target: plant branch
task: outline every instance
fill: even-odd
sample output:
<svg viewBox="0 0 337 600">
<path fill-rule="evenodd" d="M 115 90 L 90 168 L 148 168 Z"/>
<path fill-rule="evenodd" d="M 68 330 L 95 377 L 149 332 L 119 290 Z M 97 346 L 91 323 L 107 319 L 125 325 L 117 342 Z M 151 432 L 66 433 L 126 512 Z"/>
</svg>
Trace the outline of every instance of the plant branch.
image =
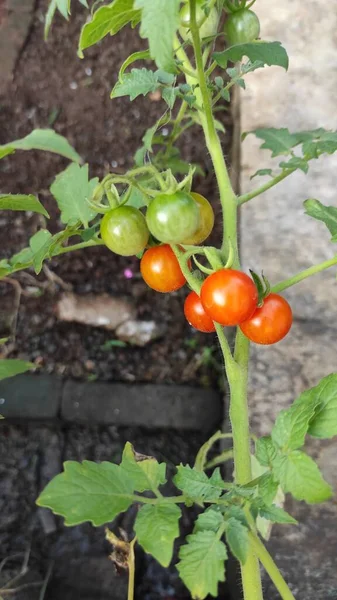
<svg viewBox="0 0 337 600">
<path fill-rule="evenodd" d="M 337 264 L 337 255 L 331 259 L 310 267 L 307 269 L 290 278 L 280 282 L 271 288 L 271 292 L 277 293 L 281 292 L 286 289 L 300 282 L 305 279 L 325 270 Z"/>
<path fill-rule="evenodd" d="M 296 169 L 288 170 L 283 171 L 277 176 L 273 178 L 268 182 L 252 191 L 242 195 L 238 197 L 237 202 L 239 206 L 247 202 L 263 193 L 273 187 L 293 173 Z"/>
<path fill-rule="evenodd" d="M 259 538 L 254 532 L 250 532 L 249 537 L 252 545 L 258 557 L 276 588 L 281 596 L 282 600 L 295 600 L 295 598 L 285 581 L 283 577 L 271 556 L 266 548 Z"/>
<path fill-rule="evenodd" d="M 129 572 L 128 585 L 128 593 L 127 600 L 134 600 L 135 577 L 135 558 L 134 547 L 137 539 L 135 536 L 134 539 L 130 542 L 129 547 L 128 568 Z"/>
</svg>

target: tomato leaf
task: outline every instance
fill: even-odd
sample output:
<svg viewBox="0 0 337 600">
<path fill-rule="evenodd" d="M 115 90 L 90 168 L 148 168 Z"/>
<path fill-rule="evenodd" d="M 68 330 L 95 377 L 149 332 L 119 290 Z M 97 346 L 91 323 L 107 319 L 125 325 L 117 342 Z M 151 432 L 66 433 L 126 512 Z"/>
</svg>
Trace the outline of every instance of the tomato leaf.
<svg viewBox="0 0 337 600">
<path fill-rule="evenodd" d="M 263 518 L 274 523 L 285 524 L 297 524 L 297 522 L 294 518 L 281 508 L 275 505 L 267 506 L 263 505 L 259 510 L 259 515 Z"/>
<path fill-rule="evenodd" d="M 298 450 L 295 450 L 286 455 L 280 454 L 273 462 L 273 472 L 275 476 L 279 481 L 283 491 L 286 493 L 291 493 L 296 500 L 303 500 L 309 503 L 318 503 L 326 501 L 331 497 L 332 493 L 331 487 L 323 478 L 315 462 L 305 453 Z"/>
<path fill-rule="evenodd" d="M 227 521 L 226 534 L 226 540 L 229 547 L 233 555 L 239 560 L 241 564 L 245 564 L 247 557 L 249 546 L 249 542 L 248 531 L 247 527 L 242 524 L 242 522 L 232 517 Z"/>
<path fill-rule="evenodd" d="M 263 436 L 256 441 L 255 450 L 255 455 L 259 463 L 264 466 L 271 466 L 272 462 L 276 455 L 277 450 L 271 436 Z"/>
<path fill-rule="evenodd" d="M 49 252 L 53 237 L 49 231 L 43 229 L 39 231 L 30 239 L 29 244 L 32 251 L 32 259 L 35 272 L 39 274 L 41 271 L 44 259 L 49 257 Z"/>
<path fill-rule="evenodd" d="M 125 96 L 129 96 L 131 101 L 132 101 L 140 95 L 146 96 L 150 92 L 157 90 L 160 86 L 157 73 L 145 68 L 140 69 L 132 69 L 130 73 L 124 74 L 122 79 L 117 82 L 111 93 L 111 98 L 115 98 Z"/>
<path fill-rule="evenodd" d="M 64 171 L 57 175 L 50 189 L 51 192 L 55 198 L 61 213 L 61 222 L 71 225 L 79 221 L 83 224 L 85 228 L 88 228 L 88 223 L 97 215 L 90 207 L 87 201 L 92 195 L 95 188 L 98 183 L 98 178 L 88 179 L 88 165 L 80 166 L 74 163 Z"/>
<path fill-rule="evenodd" d="M 166 467 L 165 463 L 158 463 L 155 458 L 141 455 L 136 453 L 131 443 L 127 442 L 124 448 L 121 465 L 121 467 L 133 481 L 134 487 L 134 491 L 142 492 L 146 490 L 156 490 L 161 485 L 165 484 L 166 480 Z"/>
<path fill-rule="evenodd" d="M 35 367 L 35 365 L 29 362 L 17 359 L 0 359 L 0 380 L 12 377 L 16 375 L 24 373 Z"/>
<path fill-rule="evenodd" d="M 107 35 L 114 35 L 120 31 L 123 27 L 129 23 L 135 27 L 140 20 L 140 12 L 134 4 L 134 0 L 117 0 L 105 6 L 102 6 L 95 11 L 91 20 L 82 27 L 80 38 L 78 52 L 80 57 L 83 57 L 83 50 L 97 43 Z"/>
<path fill-rule="evenodd" d="M 56 476 L 45 488 L 37 500 L 37 505 L 49 508 L 55 513 L 64 517 L 66 525 L 71 526 L 90 521 L 95 526 L 99 526 L 111 521 L 120 513 L 125 511 L 132 503 L 133 484 L 121 467 L 108 462 L 103 462 L 99 464 L 89 461 L 80 462 L 68 461 L 64 464 L 64 472 Z"/>
<path fill-rule="evenodd" d="M 324 222 L 332 236 L 331 241 L 337 242 L 337 208 L 332 206 L 326 206 L 322 204 L 319 200 L 313 199 L 308 199 L 304 201 L 305 213 L 314 219 Z"/>
<path fill-rule="evenodd" d="M 318 400 L 310 391 L 306 391 L 297 399 L 289 409 L 282 410 L 279 414 L 273 427 L 271 436 L 274 443 L 284 451 L 293 450 L 300 448 L 304 445 L 305 437 L 308 431 L 310 422 L 315 412 Z"/>
<path fill-rule="evenodd" d="M 269 42 L 256 40 L 258 41 L 233 46 L 222 52 L 217 52 L 213 54 L 213 58 L 218 65 L 226 69 L 229 61 L 235 63 L 241 61 L 244 56 L 248 57 L 253 66 L 255 62 L 255 68 L 252 69 L 258 68 L 263 65 L 276 66 L 280 66 L 287 70 L 289 65 L 289 59 L 286 51 L 282 46 L 280 42 Z"/>
<path fill-rule="evenodd" d="M 225 484 L 221 477 L 219 467 L 212 474 L 210 478 L 203 472 L 201 472 L 187 465 L 185 466 L 181 465 L 177 467 L 177 473 L 174 478 L 174 484 L 188 496 L 188 497 L 197 501 L 204 500 L 213 500 L 219 498 L 225 488 Z"/>
<path fill-rule="evenodd" d="M 176 68 L 173 58 L 173 40 L 180 23 L 179 14 L 180 0 L 170 0 L 168 3 L 161 0 L 135 0 L 134 7 L 141 10 L 141 24 L 140 33 L 141 37 L 148 39 L 151 57 L 154 59 L 158 67 L 168 72 L 175 72 Z"/>
<path fill-rule="evenodd" d="M 227 552 L 225 544 L 218 539 L 217 534 L 212 531 L 200 531 L 195 534 L 189 535 L 186 539 L 188 544 L 181 546 L 179 554 L 180 561 L 177 565 L 178 572 L 182 580 L 191 593 L 193 599 L 204 600 L 209 594 L 217 598 L 218 590 L 218 582 L 223 582 L 225 579 L 225 561 L 227 558 Z"/>
<path fill-rule="evenodd" d="M 70 14 L 71 0 L 50 0 L 48 8 L 45 19 L 45 25 L 44 34 L 45 40 L 47 39 L 51 24 L 55 14 L 57 10 L 61 13 L 64 18 L 68 20 Z M 80 3 L 87 8 L 88 8 L 87 0 L 79 0 Z"/>
<path fill-rule="evenodd" d="M 224 523 L 224 519 L 219 507 L 217 506 L 212 506 L 208 508 L 203 512 L 199 515 L 195 522 L 193 532 L 194 533 L 205 530 L 210 531 L 217 532 Z"/>
<path fill-rule="evenodd" d="M 137 538 L 139 543 L 147 553 L 150 553 L 163 567 L 168 567 L 172 559 L 174 541 L 179 535 L 179 520 L 181 516 L 181 509 L 176 505 L 163 502 L 157 505 L 144 505 L 138 512 L 134 527 Z"/>
<path fill-rule="evenodd" d="M 80 163 L 82 160 L 78 153 L 74 150 L 67 140 L 62 136 L 58 134 L 52 129 L 35 129 L 24 138 L 13 141 L 0 147 L 0 156 L 4 151 L 7 155 L 16 151 L 14 150 L 39 150 L 52 152 L 65 157 L 75 162 Z"/>
<path fill-rule="evenodd" d="M 251 180 L 256 177 L 259 176 L 268 176 L 273 177 L 273 173 L 272 169 L 271 169 L 265 168 L 267 169 L 261 169 L 255 172 L 250 178 Z"/>
<path fill-rule="evenodd" d="M 11 194 L 0 194 L 0 210 L 27 211 L 31 211 L 36 213 L 41 214 L 48 218 L 49 218 L 49 214 L 35 195 L 29 194 L 30 195 L 18 194 L 15 195 Z"/>
<path fill-rule="evenodd" d="M 309 165 L 307 160 L 301 157 L 296 156 L 292 156 L 287 162 L 283 161 L 278 165 L 284 170 L 294 170 L 298 169 L 302 170 L 306 175 L 309 169 Z"/>
<path fill-rule="evenodd" d="M 318 385 L 311 389 L 307 392 L 310 396 L 314 396 L 317 401 L 316 404 L 315 412 L 310 422 L 308 432 L 311 436 L 322 439 L 330 438 L 337 435 L 337 374 L 331 374 L 320 381 Z"/>
</svg>

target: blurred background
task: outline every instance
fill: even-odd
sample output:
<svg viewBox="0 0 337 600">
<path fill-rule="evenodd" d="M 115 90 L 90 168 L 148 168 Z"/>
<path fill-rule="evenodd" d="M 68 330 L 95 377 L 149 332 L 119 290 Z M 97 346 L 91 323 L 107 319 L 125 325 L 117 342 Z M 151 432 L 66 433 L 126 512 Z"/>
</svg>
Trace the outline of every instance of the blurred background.
<svg viewBox="0 0 337 600">
<path fill-rule="evenodd" d="M 35 507 L 35 500 L 45 483 L 61 470 L 63 460 L 119 460 L 126 440 L 132 441 L 138 451 L 166 460 L 170 465 L 192 462 L 199 447 L 224 420 L 225 381 L 215 339 L 191 331 L 181 310 L 186 290 L 167 295 L 154 294 L 140 279 L 138 259 L 119 258 L 106 249 L 94 248 L 52 260 L 38 277 L 32 272 L 16 274 L 14 282 L 0 283 L 0 338 L 12 334 L 11 342 L 0 348 L 1 357 L 18 357 L 35 362 L 40 374 L 23 375 L 0 383 L 0 412 L 5 415 L 0 432 L 0 592 L 5 599 L 10 580 L 10 597 L 22 600 L 126 599 L 126 574 L 117 574 L 107 557 L 111 549 L 104 539 L 104 530 L 86 525 L 68 529 L 48 511 Z M 132 163 L 145 131 L 164 111 L 157 94 L 133 101 L 109 98 L 120 65 L 127 56 L 143 46 L 136 32 L 128 29 L 86 51 L 83 61 L 76 56 L 78 35 L 88 13 L 75 1 L 69 23 L 57 15 L 46 44 L 42 37 L 48 0 L 2 0 L 0 7 L 0 145 L 25 136 L 33 129 L 51 127 L 66 137 L 90 166 L 90 175 L 102 177 L 111 170 L 123 173 Z M 271 7 L 269 0 L 257 0 L 255 9 L 261 21 L 263 39 L 283 41 L 290 57 L 289 74 L 273 67 L 247 76 L 247 90 L 234 100 L 231 111 L 221 117 L 227 133 L 222 137 L 234 184 L 245 192 L 258 185 L 249 178 L 257 169 L 272 165 L 269 154 L 259 150 L 258 140 L 248 135 L 239 157 L 238 130 L 247 131 L 261 127 L 287 127 L 293 131 L 320 127 L 336 130 L 337 82 L 337 10 L 331 3 L 324 8 L 312 0 L 288 0 Z M 296 320 L 291 334 L 273 349 L 253 348 L 250 405 L 255 434 L 268 433 L 277 413 L 305 389 L 337 369 L 335 312 L 337 291 L 334 272 L 329 271 L 288 292 Z M 241 210 L 241 247 L 245 269 L 263 270 L 273 283 L 334 254 L 327 233 L 304 214 L 302 202 L 311 196 L 333 206 L 336 202 L 336 157 L 323 158 L 312 165 L 308 176 L 298 172 Z M 336 506 L 333 501 L 315 509 L 299 503 L 287 507 L 302 524 L 295 529 L 275 527 L 270 546 L 298 600 L 337 599 Z M 52 154 L 32 151 L 17 153 L 0 161 L 0 192 L 37 193 L 53 219 L 47 224 L 53 233 L 59 230 L 58 211 L 48 189 L 57 173 L 66 167 L 67 161 Z M 167 571 L 139 552 L 136 579 L 137 600 L 189 599 L 173 568 Z M 43 225 L 40 215 L 3 212 L 0 217 L 1 259 L 25 247 L 30 236 Z M 181 139 L 183 158 L 200 164 L 205 174 L 195 179 L 195 189 L 211 200 L 219 216 L 216 186 L 201 132 L 194 128 Z M 333 441 L 309 447 L 329 482 L 336 487 L 337 444 Z M 240 599 L 235 563 L 228 565 L 228 584 L 219 590 L 219 599 Z M 92 323 L 92 319 L 108 309 L 116 322 L 110 331 Z M 114 525 L 130 532 L 133 515 L 128 513 Z M 185 513 L 181 533 L 189 533 L 193 514 Z M 268 600 L 279 598 L 266 579 L 265 587 Z M 215 243 L 220 239 L 220 219 L 212 237 Z M 126 313 L 132 326 L 121 328 Z"/>
</svg>

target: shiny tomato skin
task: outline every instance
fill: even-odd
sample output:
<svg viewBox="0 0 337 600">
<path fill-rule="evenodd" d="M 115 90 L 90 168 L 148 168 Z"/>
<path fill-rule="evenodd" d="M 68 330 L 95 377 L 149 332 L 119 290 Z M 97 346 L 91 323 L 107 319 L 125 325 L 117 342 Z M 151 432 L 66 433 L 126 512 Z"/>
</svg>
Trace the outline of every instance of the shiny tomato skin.
<svg viewBox="0 0 337 600">
<path fill-rule="evenodd" d="M 264 300 L 262 306 L 257 308 L 253 315 L 247 320 L 241 323 L 240 327 L 245 336 L 253 342 L 257 344 L 266 345 L 275 344 L 284 338 L 290 330 L 293 320 L 292 311 L 288 302 L 281 296 L 277 294 L 271 293 Z"/>
<path fill-rule="evenodd" d="M 149 232 L 144 215 L 137 208 L 126 206 L 120 206 L 106 213 L 102 219 L 100 226 L 100 231 L 102 239 L 106 246 L 113 252 L 119 255 L 126 256 L 130 256 L 138 254 L 144 250 L 148 242 L 149 236 Z"/>
<path fill-rule="evenodd" d="M 219 20 L 219 14 L 216 8 L 213 6 L 207 18 L 201 26 L 199 32 L 201 39 L 209 37 L 216 34 Z M 189 29 L 190 23 L 190 11 L 189 2 L 187 1 L 182 7 L 180 13 L 180 20 L 182 25 L 179 31 L 183 39 L 186 41 L 191 39 L 191 33 Z M 205 11 L 202 9 L 205 4 L 205 0 L 197 0 L 196 5 L 196 16 L 197 22 L 203 21 L 206 15 Z"/>
<path fill-rule="evenodd" d="M 212 207 L 208 200 L 200 194 L 191 191 L 191 195 L 199 206 L 200 214 L 200 223 L 198 228 L 194 234 L 190 237 L 181 242 L 186 245 L 199 245 L 208 238 L 213 229 L 214 225 L 214 212 Z"/>
<path fill-rule="evenodd" d="M 198 228 L 200 223 L 200 211 L 198 205 L 190 194 L 182 191 L 180 191 L 170 194 L 158 194 L 150 203 L 146 215 L 146 219 L 149 229 L 154 237 L 161 242 L 171 244 L 179 244 L 186 238 L 194 234 Z"/>
<path fill-rule="evenodd" d="M 205 310 L 214 321 L 224 326 L 234 326 L 248 319 L 256 309 L 258 300 L 258 295 L 256 287 L 252 279 L 243 272 L 231 269 L 221 269 L 208 276 L 201 288 L 201 301 Z"/>
<path fill-rule="evenodd" d="M 212 320 L 206 312 L 202 304 L 199 296 L 193 291 L 187 296 L 184 305 L 184 313 L 187 320 L 191 326 L 200 331 L 206 333 L 214 332 L 215 328 L 214 324 Z"/>
<path fill-rule="evenodd" d="M 260 23 L 258 17 L 252 10 L 245 8 L 236 11 L 228 16 L 225 23 L 224 34 L 225 32 L 225 39 L 230 46 L 252 42 L 258 38 L 260 34 Z"/>
<path fill-rule="evenodd" d="M 148 249 L 143 255 L 140 264 L 141 273 L 144 280 L 150 288 L 163 293 L 176 291 L 185 285 L 186 280 L 182 272 L 178 261 L 173 251 L 169 245 L 163 244 Z"/>
</svg>

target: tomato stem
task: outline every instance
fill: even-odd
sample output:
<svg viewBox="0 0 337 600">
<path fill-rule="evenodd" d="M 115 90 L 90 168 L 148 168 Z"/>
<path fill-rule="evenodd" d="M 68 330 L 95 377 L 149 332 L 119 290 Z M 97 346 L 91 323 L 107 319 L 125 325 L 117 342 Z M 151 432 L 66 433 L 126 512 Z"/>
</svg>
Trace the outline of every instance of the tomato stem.
<svg viewBox="0 0 337 600">
<path fill-rule="evenodd" d="M 129 546 L 128 567 L 129 572 L 128 585 L 128 593 L 127 600 L 134 600 L 135 577 L 135 558 L 134 547 L 137 539 L 135 536 L 134 539 L 130 542 Z"/>
<path fill-rule="evenodd" d="M 250 541 L 253 547 L 255 552 L 275 586 L 281 596 L 282 600 L 295 600 L 295 598 L 288 586 L 274 561 L 266 548 L 262 542 L 259 538 L 256 533 L 250 531 L 249 535 Z"/>
<path fill-rule="evenodd" d="M 293 173 L 297 169 L 290 169 L 281 172 L 281 173 L 266 183 L 252 191 L 242 195 L 237 198 L 237 202 L 239 206 L 247 202 L 263 193 L 273 187 Z"/>
<path fill-rule="evenodd" d="M 271 292 L 278 293 L 302 281 L 307 278 L 325 270 L 337 264 L 337 256 L 333 257 L 333 258 L 313 266 L 305 270 L 290 278 L 280 282 L 271 288 Z"/>
</svg>

